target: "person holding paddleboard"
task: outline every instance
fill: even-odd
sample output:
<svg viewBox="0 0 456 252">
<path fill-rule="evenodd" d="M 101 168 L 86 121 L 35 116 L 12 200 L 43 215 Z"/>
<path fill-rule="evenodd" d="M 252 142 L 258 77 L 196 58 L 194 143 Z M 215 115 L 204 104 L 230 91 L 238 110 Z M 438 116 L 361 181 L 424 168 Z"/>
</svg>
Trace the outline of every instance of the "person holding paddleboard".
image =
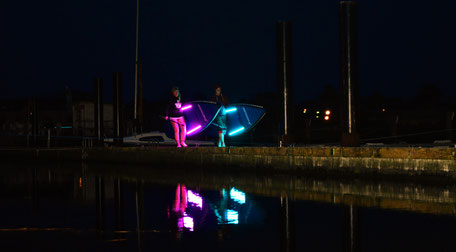
<svg viewBox="0 0 456 252">
<path fill-rule="evenodd" d="M 169 101 L 166 111 L 165 120 L 170 120 L 174 130 L 174 134 L 176 143 L 178 148 L 185 147 L 189 146 L 185 143 L 186 135 L 186 125 L 183 112 L 181 109 L 182 107 L 182 103 L 181 94 L 178 87 L 173 87 L 171 90 L 172 95 Z"/>
<path fill-rule="evenodd" d="M 226 147 L 225 144 L 224 137 L 227 131 L 227 127 L 226 120 L 227 122 L 226 109 L 227 105 L 228 107 L 229 102 L 228 98 L 223 94 L 222 93 L 222 87 L 220 84 L 216 84 L 214 87 L 215 95 L 210 99 L 215 102 L 219 105 L 221 106 L 221 110 L 217 117 L 215 119 L 213 124 L 218 127 L 218 137 L 219 135 L 218 143 L 218 147 Z"/>
</svg>

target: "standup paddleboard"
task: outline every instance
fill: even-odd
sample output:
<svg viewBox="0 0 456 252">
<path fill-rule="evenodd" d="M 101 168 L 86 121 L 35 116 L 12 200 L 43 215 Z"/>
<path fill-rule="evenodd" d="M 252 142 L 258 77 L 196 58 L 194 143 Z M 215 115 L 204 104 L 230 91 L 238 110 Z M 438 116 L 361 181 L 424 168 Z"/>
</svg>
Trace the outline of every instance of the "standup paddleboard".
<svg viewBox="0 0 456 252">
<path fill-rule="evenodd" d="M 219 112 L 220 108 L 215 102 L 207 101 L 194 101 L 192 102 L 184 103 L 181 109 L 183 112 L 186 124 L 187 136 L 192 136 L 198 134 L 207 128 L 212 122 Z M 168 136 L 174 138 L 173 128 L 170 123 L 166 131 Z"/>
<path fill-rule="evenodd" d="M 254 127 L 265 115 L 265 109 L 261 106 L 249 104 L 233 104 L 226 107 L 225 111 L 227 118 L 227 131 L 226 135 L 230 137 L 240 135 L 248 131 Z M 211 126 L 208 130 L 207 134 L 211 136 L 217 136 L 217 125 L 213 122 Z M 221 109 L 219 113 L 222 113 Z"/>
</svg>

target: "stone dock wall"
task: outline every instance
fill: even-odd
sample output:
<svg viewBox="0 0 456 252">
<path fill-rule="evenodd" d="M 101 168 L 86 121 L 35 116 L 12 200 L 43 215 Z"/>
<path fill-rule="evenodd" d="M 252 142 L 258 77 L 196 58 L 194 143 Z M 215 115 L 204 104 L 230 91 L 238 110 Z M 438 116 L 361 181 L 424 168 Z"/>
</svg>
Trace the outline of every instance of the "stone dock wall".
<svg viewBox="0 0 456 252">
<path fill-rule="evenodd" d="M 304 173 L 308 172 L 321 173 L 369 174 L 419 176 L 444 176 L 452 179 L 456 178 L 456 148 L 384 148 L 362 147 L 357 148 L 325 147 L 301 147 L 287 148 L 253 147 L 218 148 L 209 147 L 201 148 L 187 148 L 183 149 L 159 147 L 151 148 L 121 147 L 111 147 L 109 148 L 72 148 L 50 149 L 0 149 L 0 157 L 4 159 L 16 159 L 23 160 L 32 159 L 43 160 L 76 161 L 111 163 L 138 164 L 165 167 L 199 167 L 204 170 L 227 170 L 237 172 L 254 172 L 277 173 L 283 172 Z"/>
</svg>

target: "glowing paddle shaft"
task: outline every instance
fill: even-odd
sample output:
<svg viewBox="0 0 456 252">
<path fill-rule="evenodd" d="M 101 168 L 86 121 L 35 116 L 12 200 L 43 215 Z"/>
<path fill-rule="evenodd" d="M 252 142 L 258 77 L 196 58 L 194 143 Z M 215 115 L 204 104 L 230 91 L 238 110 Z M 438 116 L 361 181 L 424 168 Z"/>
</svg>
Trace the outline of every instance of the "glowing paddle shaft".
<svg viewBox="0 0 456 252">
<path fill-rule="evenodd" d="M 227 108 L 225 112 L 228 113 L 232 112 L 237 111 L 237 108 L 235 107 L 233 108 Z"/>
<path fill-rule="evenodd" d="M 192 108 L 192 105 L 188 105 L 183 107 L 179 110 L 184 111 L 188 109 Z"/>
<path fill-rule="evenodd" d="M 243 127 L 241 127 L 229 133 L 230 137 L 231 136 L 244 130 L 246 128 Z"/>
<path fill-rule="evenodd" d="M 196 127 L 192 129 L 187 132 L 187 135 L 189 135 L 193 133 L 202 127 L 203 126 L 200 125 L 196 126 Z"/>
</svg>

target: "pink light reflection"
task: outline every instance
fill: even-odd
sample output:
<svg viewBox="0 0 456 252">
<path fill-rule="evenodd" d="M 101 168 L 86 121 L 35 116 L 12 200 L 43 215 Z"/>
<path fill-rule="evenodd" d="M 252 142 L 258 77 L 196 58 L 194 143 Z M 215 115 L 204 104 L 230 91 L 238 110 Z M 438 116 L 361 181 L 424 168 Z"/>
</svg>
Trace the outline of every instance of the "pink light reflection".
<svg viewBox="0 0 456 252">
<path fill-rule="evenodd" d="M 189 135 L 196 131 L 202 127 L 203 126 L 199 125 L 194 128 L 188 131 L 187 130 L 187 135 Z"/>
<path fill-rule="evenodd" d="M 194 204 L 201 209 L 202 209 L 203 205 L 203 201 L 202 197 L 190 190 L 188 190 L 188 202 L 189 202 Z"/>
<path fill-rule="evenodd" d="M 189 229 L 189 231 L 194 231 L 194 221 L 192 217 L 186 215 L 186 214 L 185 212 L 183 219 L 183 223 L 184 227 Z"/>
</svg>

